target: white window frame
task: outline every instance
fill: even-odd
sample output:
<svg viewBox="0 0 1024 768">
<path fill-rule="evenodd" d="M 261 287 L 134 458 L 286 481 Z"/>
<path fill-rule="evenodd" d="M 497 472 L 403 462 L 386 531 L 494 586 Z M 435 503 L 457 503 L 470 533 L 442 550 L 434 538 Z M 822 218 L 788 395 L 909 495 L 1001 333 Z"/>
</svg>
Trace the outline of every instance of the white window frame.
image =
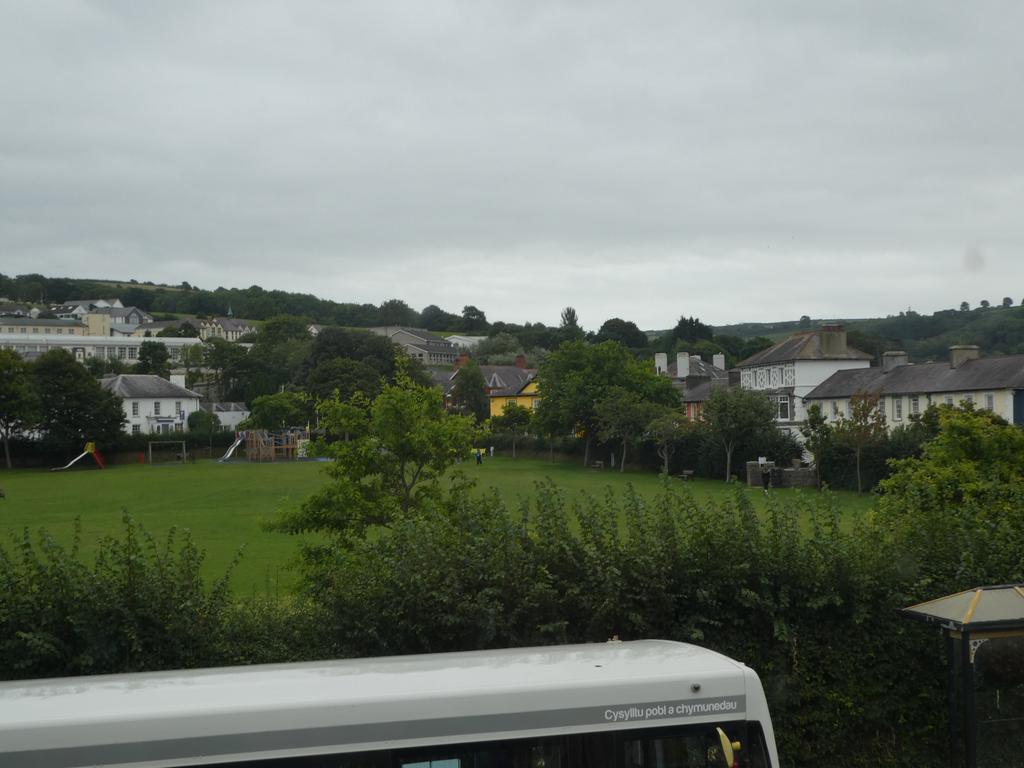
<svg viewBox="0 0 1024 768">
<path fill-rule="evenodd" d="M 902 413 L 903 397 L 893 397 L 893 421 L 902 421 Z"/>
<path fill-rule="evenodd" d="M 994 393 L 985 393 L 984 397 L 985 403 L 984 408 L 989 411 L 994 411 Z"/>
<path fill-rule="evenodd" d="M 909 411 L 911 415 L 918 415 L 920 411 L 919 404 L 919 396 L 915 395 L 910 397 L 910 406 Z"/>
<path fill-rule="evenodd" d="M 161 402 L 158 400 L 154 402 L 153 409 L 153 416 L 161 416 Z"/>
</svg>

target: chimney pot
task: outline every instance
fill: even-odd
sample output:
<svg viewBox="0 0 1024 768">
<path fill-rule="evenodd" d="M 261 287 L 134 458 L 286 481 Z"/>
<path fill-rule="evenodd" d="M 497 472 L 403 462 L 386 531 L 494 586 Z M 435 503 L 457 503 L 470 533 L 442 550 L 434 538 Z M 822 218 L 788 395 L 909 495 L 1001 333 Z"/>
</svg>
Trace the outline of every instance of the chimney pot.
<svg viewBox="0 0 1024 768">
<path fill-rule="evenodd" d="M 676 377 L 682 379 L 690 376 L 690 360 L 688 352 L 679 352 L 677 355 L 677 370 Z"/>
</svg>

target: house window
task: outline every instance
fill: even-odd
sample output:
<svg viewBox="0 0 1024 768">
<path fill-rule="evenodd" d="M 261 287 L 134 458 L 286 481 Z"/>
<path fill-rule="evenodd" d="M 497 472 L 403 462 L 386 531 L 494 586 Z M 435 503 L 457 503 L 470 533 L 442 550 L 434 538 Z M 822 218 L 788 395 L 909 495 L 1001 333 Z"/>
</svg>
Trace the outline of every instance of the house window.
<svg viewBox="0 0 1024 768">
<path fill-rule="evenodd" d="M 915 415 L 919 414 L 919 396 L 912 396 L 910 399 L 910 414 Z"/>
<path fill-rule="evenodd" d="M 949 394 L 948 394 L 946 395 L 945 396 L 945 405 L 953 407 L 954 403 L 954 399 L 953 395 Z"/>
<path fill-rule="evenodd" d="M 790 399 L 788 395 L 781 395 L 770 398 L 776 403 L 777 411 L 776 418 L 781 421 L 787 421 L 791 419 L 790 410 Z"/>
<path fill-rule="evenodd" d="M 964 396 L 963 402 L 968 405 L 973 405 L 974 403 L 974 398 L 972 394 L 968 394 Z"/>
<path fill-rule="evenodd" d="M 845 404 L 846 416 L 848 418 L 852 418 L 853 414 L 852 404 L 852 400 L 846 400 Z"/>
<path fill-rule="evenodd" d="M 837 401 L 832 401 L 831 405 L 832 415 L 832 419 L 838 419 L 840 411 L 839 410 L 839 406 Z"/>
<path fill-rule="evenodd" d="M 894 421 L 902 421 L 902 409 L 903 401 L 902 397 L 893 397 Z"/>
<path fill-rule="evenodd" d="M 506 401 L 506 406 L 511 405 L 515 405 L 516 403 L 516 399 L 514 398 L 508 398 Z"/>
<path fill-rule="evenodd" d="M 181 414 L 182 410 L 182 402 L 180 401 L 176 401 L 175 404 L 175 411 L 176 415 Z"/>
<path fill-rule="evenodd" d="M 877 410 L 884 420 L 886 416 L 885 398 L 880 395 L 877 406 Z"/>
<path fill-rule="evenodd" d="M 127 350 L 128 359 L 134 360 L 137 356 L 137 351 L 138 351 L 136 347 L 128 347 Z"/>
<path fill-rule="evenodd" d="M 117 347 L 117 359 L 124 359 L 126 356 L 126 347 Z"/>
<path fill-rule="evenodd" d="M 991 393 L 986 393 L 984 397 L 985 397 L 985 409 L 990 411 L 994 411 L 994 395 Z"/>
<path fill-rule="evenodd" d="M 182 432 L 183 430 L 183 425 L 179 422 L 174 424 L 174 428 L 175 432 Z"/>
<path fill-rule="evenodd" d="M 131 405 L 131 412 L 133 417 L 139 417 L 139 401 L 133 401 Z"/>
<path fill-rule="evenodd" d="M 141 426 L 138 424 L 135 424 L 131 425 L 131 433 L 134 435 L 140 434 L 141 430 Z"/>
<path fill-rule="evenodd" d="M 539 408 L 540 402 L 540 398 L 533 398 L 531 404 L 531 406 L 533 410 L 537 410 Z"/>
<path fill-rule="evenodd" d="M 154 407 L 153 412 L 155 416 L 161 416 L 161 401 L 154 401 Z"/>
</svg>

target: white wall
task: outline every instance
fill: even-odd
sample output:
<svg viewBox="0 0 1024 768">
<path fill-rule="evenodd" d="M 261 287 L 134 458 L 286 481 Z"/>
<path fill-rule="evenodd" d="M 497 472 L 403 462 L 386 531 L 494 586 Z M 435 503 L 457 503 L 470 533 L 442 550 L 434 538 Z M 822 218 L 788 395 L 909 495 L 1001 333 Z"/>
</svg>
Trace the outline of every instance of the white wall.
<svg viewBox="0 0 1024 768">
<path fill-rule="evenodd" d="M 127 433 L 134 434 L 133 426 L 138 426 L 138 432 L 144 434 L 155 434 L 160 432 L 163 424 L 168 424 L 171 433 L 187 431 L 188 416 L 199 409 L 199 398 L 191 398 L 124 398 L 122 405 L 127 421 L 124 428 Z M 175 411 L 177 402 L 181 403 L 182 416 Z M 155 417 L 156 403 L 160 404 L 160 417 Z M 133 404 L 138 404 L 138 415 L 133 415 Z"/>
</svg>

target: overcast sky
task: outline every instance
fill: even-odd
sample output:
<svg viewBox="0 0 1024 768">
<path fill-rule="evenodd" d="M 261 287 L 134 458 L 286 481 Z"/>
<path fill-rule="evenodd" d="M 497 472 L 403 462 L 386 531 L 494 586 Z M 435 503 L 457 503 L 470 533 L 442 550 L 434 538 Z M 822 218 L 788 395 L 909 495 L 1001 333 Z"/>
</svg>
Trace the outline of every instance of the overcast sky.
<svg viewBox="0 0 1024 768">
<path fill-rule="evenodd" d="M 617 315 L 647 328 L 671 327 L 682 313 L 713 323 L 888 314 L 1024 296 L 1024 5 L 1018 2 L 553 2 L 549 1 L 275 2 L 65 2 L 0 0 L 0 273 L 190 282 L 204 288 L 262 285 L 359 303 L 401 298 L 418 310 L 433 302 L 452 312 L 474 303 L 493 320 L 558 322 L 560 308 L 571 304 L 588 330 Z"/>
</svg>

